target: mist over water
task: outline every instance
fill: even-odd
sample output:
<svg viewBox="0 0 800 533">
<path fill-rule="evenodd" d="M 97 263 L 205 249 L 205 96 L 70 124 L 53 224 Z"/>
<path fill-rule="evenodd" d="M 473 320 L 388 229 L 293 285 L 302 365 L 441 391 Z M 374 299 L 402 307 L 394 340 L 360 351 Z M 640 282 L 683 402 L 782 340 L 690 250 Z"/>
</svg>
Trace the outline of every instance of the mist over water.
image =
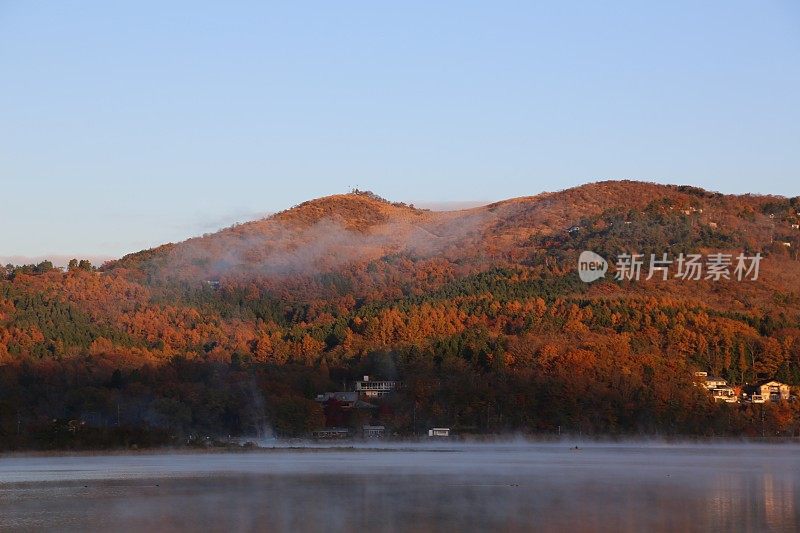
<svg viewBox="0 0 800 533">
<path fill-rule="evenodd" d="M 603 444 L 562 442 L 545 444 L 516 443 L 469 445 L 444 442 L 427 445 L 384 444 L 377 446 L 286 447 L 242 453 L 104 455 L 63 457 L 13 456 L 0 459 L 0 519 L 3 530 L 57 530 L 176 531 L 328 531 L 359 530 L 386 531 L 527 531 L 533 529 L 583 531 L 623 531 L 676 530 L 691 531 L 760 529 L 793 531 L 800 527 L 800 446 L 728 445 L 671 445 L 652 443 Z"/>
</svg>

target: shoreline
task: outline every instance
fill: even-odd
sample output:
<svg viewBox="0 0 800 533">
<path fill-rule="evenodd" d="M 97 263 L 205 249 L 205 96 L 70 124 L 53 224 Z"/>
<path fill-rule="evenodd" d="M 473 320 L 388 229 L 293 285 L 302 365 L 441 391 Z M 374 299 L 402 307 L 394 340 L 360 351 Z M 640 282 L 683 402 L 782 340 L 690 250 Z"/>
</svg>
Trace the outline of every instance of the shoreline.
<svg viewBox="0 0 800 533">
<path fill-rule="evenodd" d="M 0 459 L 19 458 L 39 458 L 106 456 L 204 455 L 301 452 L 306 453 L 333 452 L 366 452 L 463 451 L 483 448 L 552 447 L 578 448 L 585 447 L 618 448 L 651 448 L 668 447 L 672 448 L 757 446 L 766 448 L 790 446 L 800 446 L 800 437 L 733 438 L 727 437 L 653 438 L 621 438 L 603 437 L 592 438 L 584 437 L 563 437 L 559 439 L 536 439 L 528 438 L 490 439 L 384 440 L 379 442 L 363 441 L 321 441 L 294 439 L 263 444 L 198 447 L 169 447 L 92 449 L 28 450 L 0 451 Z"/>
</svg>

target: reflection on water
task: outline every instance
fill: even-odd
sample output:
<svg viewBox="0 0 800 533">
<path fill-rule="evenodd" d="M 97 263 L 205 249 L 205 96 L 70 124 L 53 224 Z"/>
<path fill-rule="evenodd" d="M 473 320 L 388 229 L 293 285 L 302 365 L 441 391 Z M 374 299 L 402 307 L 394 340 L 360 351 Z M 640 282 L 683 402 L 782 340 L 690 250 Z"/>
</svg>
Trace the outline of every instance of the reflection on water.
<svg viewBox="0 0 800 533">
<path fill-rule="evenodd" d="M 47 527 L 60 530 L 173 531 L 197 530 L 238 531 L 441 531 L 498 530 L 643 531 L 647 530 L 726 531 L 763 529 L 793 531 L 799 528 L 797 487 L 800 482 L 798 447 L 737 445 L 723 446 L 611 445 L 584 444 L 576 451 L 567 444 L 542 445 L 500 445 L 365 449 L 287 449 L 248 453 L 55 457 L 7 457 L 0 460 L 0 530 L 40 530 Z"/>
</svg>

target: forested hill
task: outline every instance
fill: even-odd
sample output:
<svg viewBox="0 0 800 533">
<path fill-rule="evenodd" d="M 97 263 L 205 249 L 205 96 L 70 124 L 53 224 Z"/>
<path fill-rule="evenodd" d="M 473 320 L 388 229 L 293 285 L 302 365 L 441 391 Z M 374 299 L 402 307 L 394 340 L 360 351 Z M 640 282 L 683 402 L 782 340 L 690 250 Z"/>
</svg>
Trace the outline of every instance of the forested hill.
<svg viewBox="0 0 800 533">
<path fill-rule="evenodd" d="M 405 387 L 373 416 L 399 434 L 414 432 L 413 424 L 442 424 L 471 432 L 567 430 L 602 433 L 760 434 L 751 407 L 717 405 L 691 381 L 695 369 L 717 374 L 738 386 L 766 376 L 800 386 L 800 200 L 775 196 L 730 196 L 690 187 L 633 182 L 604 182 L 457 211 L 437 212 L 391 202 L 362 191 L 313 200 L 267 218 L 182 242 L 128 255 L 101 268 L 77 262 L 64 272 L 49 265 L 7 266 L 0 275 L 0 437 L 3 447 L 51 447 L 176 441 L 196 434 L 243 435 L 266 422 L 282 435 L 301 435 L 325 423 L 314 397 L 364 374 L 403 380 Z M 659 273 L 646 280 L 650 254 L 674 260 L 681 254 L 731 254 L 730 279 L 679 279 L 675 262 L 666 281 Z M 577 275 L 578 254 L 591 249 L 612 263 L 605 278 L 587 285 Z M 769 431 L 786 434 L 800 429 L 796 405 L 769 406 L 765 420 Z M 614 280 L 616 258 L 620 253 L 643 254 L 645 264 L 639 280 Z M 757 279 L 736 279 L 737 255 L 761 257 Z M 64 429 L 69 421 L 80 421 L 86 431 Z"/>
</svg>

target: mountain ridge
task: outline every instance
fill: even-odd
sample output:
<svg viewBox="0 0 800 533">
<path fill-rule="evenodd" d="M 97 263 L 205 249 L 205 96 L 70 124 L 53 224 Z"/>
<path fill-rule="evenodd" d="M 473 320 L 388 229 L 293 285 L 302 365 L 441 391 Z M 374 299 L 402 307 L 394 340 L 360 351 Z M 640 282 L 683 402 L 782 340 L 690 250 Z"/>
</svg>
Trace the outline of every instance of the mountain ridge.
<svg viewBox="0 0 800 533">
<path fill-rule="evenodd" d="M 348 257 L 323 268 L 339 267 L 350 259 L 367 260 L 394 253 L 415 253 L 424 256 L 447 253 L 451 256 L 488 255 L 497 260 L 504 254 L 512 253 L 519 243 L 539 237 L 561 233 L 581 223 L 583 219 L 599 215 L 609 209 L 627 210 L 642 209 L 655 200 L 671 202 L 670 208 L 697 215 L 704 223 L 736 229 L 742 225 L 740 211 L 745 210 L 763 225 L 767 222 L 760 210 L 765 203 L 787 200 L 779 196 L 725 195 L 692 187 L 628 181 L 603 181 L 560 191 L 509 199 L 473 208 L 451 211 L 430 211 L 399 203 L 393 203 L 368 192 L 333 195 L 308 201 L 265 218 L 240 224 L 198 237 L 127 255 L 106 265 L 107 270 L 118 266 L 135 267 L 138 259 L 156 256 L 165 253 L 179 256 L 182 249 L 192 249 L 188 262 L 209 262 L 220 256 L 226 256 L 225 265 L 268 262 L 271 255 L 289 252 L 303 246 L 312 247 L 327 239 L 332 242 L 323 243 L 322 257 L 334 255 L 333 246 L 349 248 Z M 306 261 L 325 259 L 312 255 Z M 215 272 L 207 271 L 201 275 L 214 276 Z M 436 242 L 424 243 L 425 236 Z"/>
<path fill-rule="evenodd" d="M 207 235 L 131 254 L 94 271 L 86 261 L 63 272 L 47 264 L 3 267 L 0 286 L 0 449 L 7 443 L 77 442 L 78 435 L 51 422 L 114 417 L 119 403 L 130 411 L 120 424 L 143 438 L 169 440 L 173 434 L 241 435 L 268 416 L 280 435 L 302 436 L 325 423 L 324 410 L 312 398 L 366 374 L 404 381 L 405 386 L 376 410 L 370 420 L 410 435 L 414 422 L 480 431 L 552 432 L 558 427 L 586 433 L 627 433 L 713 435 L 754 435 L 755 428 L 766 427 L 777 436 L 800 433 L 800 402 L 766 406 L 763 417 L 754 406 L 718 404 L 693 382 L 694 371 L 714 373 L 738 388 L 765 375 L 800 389 L 800 197 L 724 195 L 692 187 L 609 181 L 444 213 L 387 201 L 365 192 L 314 199 L 272 216 Z M 615 258 L 621 253 L 676 257 L 680 254 L 762 254 L 758 279 L 663 279 L 615 280 Z M 578 255 L 590 249 L 610 261 L 608 275 L 589 285 L 577 275 Z M 7 408 L 10 404 L 26 406 L 22 415 Z M 25 424 L 27 437 L 17 436 L 16 425 Z"/>
</svg>

